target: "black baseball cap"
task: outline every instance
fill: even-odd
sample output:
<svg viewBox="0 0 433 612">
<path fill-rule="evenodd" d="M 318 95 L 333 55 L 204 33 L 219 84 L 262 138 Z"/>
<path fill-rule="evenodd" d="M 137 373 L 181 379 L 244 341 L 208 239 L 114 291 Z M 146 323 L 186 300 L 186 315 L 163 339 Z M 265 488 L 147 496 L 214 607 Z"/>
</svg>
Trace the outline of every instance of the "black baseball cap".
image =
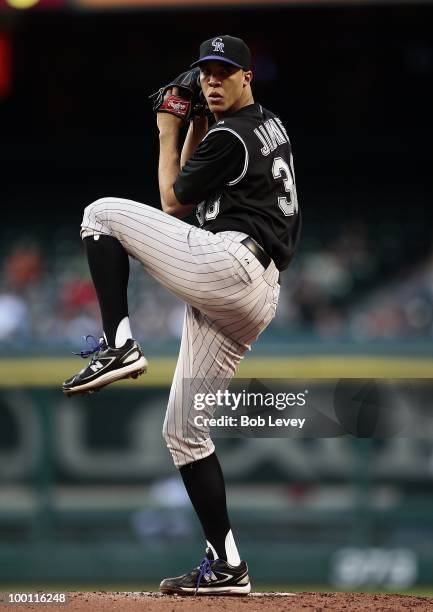
<svg viewBox="0 0 433 612">
<path fill-rule="evenodd" d="M 203 62 L 213 60 L 222 61 L 246 70 L 250 70 L 251 64 L 251 54 L 249 48 L 243 40 L 229 35 L 223 35 L 214 37 L 203 42 L 200 46 L 200 58 L 191 65 L 192 68 L 199 65 Z"/>
</svg>

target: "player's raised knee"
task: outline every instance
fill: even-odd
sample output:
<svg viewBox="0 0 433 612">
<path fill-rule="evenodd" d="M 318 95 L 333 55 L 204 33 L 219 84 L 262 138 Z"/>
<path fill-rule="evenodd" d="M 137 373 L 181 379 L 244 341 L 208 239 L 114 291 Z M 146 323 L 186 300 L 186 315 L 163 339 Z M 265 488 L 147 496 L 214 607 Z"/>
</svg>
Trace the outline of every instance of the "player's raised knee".
<svg viewBox="0 0 433 612">
<path fill-rule="evenodd" d="M 89 204 L 84 208 L 83 219 L 83 225 L 86 226 L 90 225 L 96 221 L 99 221 L 98 215 L 104 212 L 108 207 L 113 198 L 103 197 L 96 200 Z"/>
<path fill-rule="evenodd" d="M 84 210 L 81 226 L 81 235 L 82 239 L 96 233 L 101 234 L 111 234 L 110 229 L 107 223 L 107 215 L 104 213 L 112 202 L 112 198 L 106 197 L 102 197 L 86 206 Z"/>
<path fill-rule="evenodd" d="M 86 206 L 84 210 L 84 216 L 85 216 L 92 213 L 96 209 L 100 209 L 102 210 L 106 208 L 111 200 L 111 198 L 107 197 L 103 197 L 94 201 Z"/>
</svg>

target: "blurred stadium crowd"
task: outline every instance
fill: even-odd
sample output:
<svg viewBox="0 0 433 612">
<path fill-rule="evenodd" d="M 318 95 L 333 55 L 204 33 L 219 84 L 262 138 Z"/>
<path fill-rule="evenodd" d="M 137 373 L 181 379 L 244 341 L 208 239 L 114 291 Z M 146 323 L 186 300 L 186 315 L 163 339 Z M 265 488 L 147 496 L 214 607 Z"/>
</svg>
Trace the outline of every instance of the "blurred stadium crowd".
<svg viewBox="0 0 433 612">
<path fill-rule="evenodd" d="M 373 240 L 371 227 L 359 220 L 343 224 L 332 239 L 320 244 L 305 238 L 291 267 L 284 272 L 279 306 L 275 320 L 266 335 L 267 340 L 312 340 L 366 342 L 377 340 L 429 340 L 433 334 L 433 252 L 415 265 L 407 267 L 395 263 L 390 269 L 384 268 L 383 243 Z M 78 237 L 54 242 L 49 247 L 42 241 L 23 239 L 9 246 L 3 259 L 0 278 L 0 342 L 3 347 L 48 347 L 79 346 L 85 334 L 101 335 L 98 304 L 89 275 L 84 250 Z M 132 261 L 129 294 L 134 333 L 139 340 L 166 343 L 180 338 L 184 307 L 182 303 L 142 270 L 138 262 Z"/>
<path fill-rule="evenodd" d="M 150 93 L 190 63 L 202 38 L 220 27 L 248 38 L 254 56 L 254 96 L 284 120 L 293 144 L 299 198 L 304 220 L 300 248 L 291 267 L 284 272 L 279 310 L 265 337 L 269 342 L 314 341 L 364 343 L 376 341 L 430 341 L 433 331 L 433 268 L 431 166 L 433 83 L 432 7 L 410 3 L 392 6 L 337 6 L 281 6 L 241 11 L 221 10 L 125 12 L 22 12 L 0 26 L 4 73 L 9 75 L 0 94 L 1 169 L 0 196 L 4 218 L 0 228 L 0 348 L 79 345 L 84 334 L 100 335 L 100 317 L 77 230 L 84 205 L 107 194 L 147 202 L 157 202 L 157 134 L 148 99 Z M 184 305 L 133 265 L 130 286 L 130 313 L 139 340 L 168 343 L 179 338 Z M 77 31 L 80 38 L 80 53 L 76 53 Z"/>
</svg>

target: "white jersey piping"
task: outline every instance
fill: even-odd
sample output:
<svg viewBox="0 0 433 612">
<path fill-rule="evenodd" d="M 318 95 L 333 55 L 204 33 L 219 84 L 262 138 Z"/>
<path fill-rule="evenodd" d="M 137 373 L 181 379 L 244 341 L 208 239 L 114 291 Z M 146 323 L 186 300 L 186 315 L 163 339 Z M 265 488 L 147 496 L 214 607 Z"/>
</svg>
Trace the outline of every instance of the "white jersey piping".
<svg viewBox="0 0 433 612">
<path fill-rule="evenodd" d="M 230 128 L 226 127 L 219 127 L 210 130 L 205 136 L 203 140 L 210 134 L 217 131 L 227 131 L 235 135 L 242 143 L 244 147 L 245 151 L 245 160 L 243 169 L 240 175 L 235 179 L 226 184 L 229 186 L 232 186 L 240 182 L 245 175 L 247 171 L 249 162 L 249 157 L 247 148 L 245 143 L 241 136 L 237 132 Z"/>
</svg>

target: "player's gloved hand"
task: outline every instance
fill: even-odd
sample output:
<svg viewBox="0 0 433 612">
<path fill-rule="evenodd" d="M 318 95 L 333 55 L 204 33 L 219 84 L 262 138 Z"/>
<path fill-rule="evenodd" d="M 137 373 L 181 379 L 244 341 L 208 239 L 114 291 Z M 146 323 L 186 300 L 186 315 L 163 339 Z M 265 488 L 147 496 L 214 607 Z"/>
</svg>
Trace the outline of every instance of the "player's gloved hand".
<svg viewBox="0 0 433 612">
<path fill-rule="evenodd" d="M 199 78 L 200 72 L 200 68 L 195 68 L 181 74 L 168 84 L 149 96 L 155 113 L 163 112 L 172 114 L 180 118 L 186 122 L 196 116 L 212 116 L 202 91 Z M 178 95 L 173 95 L 172 90 L 177 87 Z"/>
</svg>

